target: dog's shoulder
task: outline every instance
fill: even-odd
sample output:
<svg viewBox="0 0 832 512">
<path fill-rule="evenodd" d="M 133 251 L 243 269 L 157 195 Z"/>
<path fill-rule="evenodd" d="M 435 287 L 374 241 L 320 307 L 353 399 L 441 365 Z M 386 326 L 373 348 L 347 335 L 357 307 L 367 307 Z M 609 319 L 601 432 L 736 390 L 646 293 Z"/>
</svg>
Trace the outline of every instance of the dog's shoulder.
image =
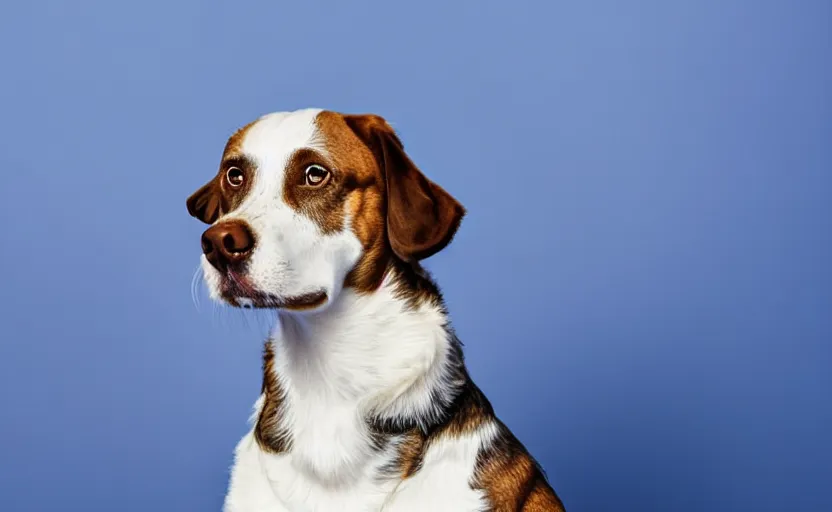
<svg viewBox="0 0 832 512">
<path fill-rule="evenodd" d="M 466 375 L 466 383 L 442 419 L 427 427 L 414 427 L 396 436 L 397 455 L 386 470 L 398 474 L 403 481 L 397 492 L 397 502 L 414 501 L 424 506 L 431 505 L 437 510 L 443 510 L 452 502 L 459 505 L 458 510 L 556 512 L 564 510 L 562 503 L 548 482 L 543 469 L 506 425 L 497 418 L 491 405 L 483 393 Z M 376 426 L 377 431 L 390 436 L 390 424 Z M 437 503 L 425 503 L 426 496 Z M 411 489 L 419 498 L 409 496 Z M 425 489 L 434 489 L 426 494 Z"/>
<path fill-rule="evenodd" d="M 562 512 L 564 509 L 561 501 L 550 485 L 543 470 L 521 442 L 513 433 L 496 415 L 490 403 L 480 389 L 469 379 L 460 409 L 451 424 L 460 432 L 469 432 L 478 425 L 481 430 L 485 425 L 490 431 L 488 438 L 482 445 L 478 453 L 471 486 L 484 492 L 491 510 L 498 511 L 506 510 L 530 512 Z"/>
</svg>

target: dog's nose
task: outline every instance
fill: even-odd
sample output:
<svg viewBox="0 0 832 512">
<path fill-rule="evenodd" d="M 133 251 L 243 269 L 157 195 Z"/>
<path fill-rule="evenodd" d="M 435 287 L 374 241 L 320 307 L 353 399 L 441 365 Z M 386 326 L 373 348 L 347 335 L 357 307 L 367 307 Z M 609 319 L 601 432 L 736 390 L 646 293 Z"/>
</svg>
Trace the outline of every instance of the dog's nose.
<svg viewBox="0 0 832 512">
<path fill-rule="evenodd" d="M 217 269 L 224 272 L 230 264 L 241 263 L 248 259 L 254 246 L 254 238 L 247 224 L 237 219 L 216 224 L 204 232 L 201 239 L 203 252 L 210 264 Z"/>
</svg>

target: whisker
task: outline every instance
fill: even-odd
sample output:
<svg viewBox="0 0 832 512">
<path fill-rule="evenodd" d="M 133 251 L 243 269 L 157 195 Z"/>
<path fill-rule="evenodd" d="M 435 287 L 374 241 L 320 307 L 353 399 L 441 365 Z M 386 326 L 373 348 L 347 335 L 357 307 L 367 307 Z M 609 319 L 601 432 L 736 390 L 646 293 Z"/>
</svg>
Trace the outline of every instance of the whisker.
<svg viewBox="0 0 832 512">
<path fill-rule="evenodd" d="M 192 301 L 195 307 L 198 312 L 200 311 L 199 288 L 200 282 L 202 282 L 202 267 L 200 263 L 197 267 L 194 273 L 191 284 L 191 295 Z"/>
</svg>

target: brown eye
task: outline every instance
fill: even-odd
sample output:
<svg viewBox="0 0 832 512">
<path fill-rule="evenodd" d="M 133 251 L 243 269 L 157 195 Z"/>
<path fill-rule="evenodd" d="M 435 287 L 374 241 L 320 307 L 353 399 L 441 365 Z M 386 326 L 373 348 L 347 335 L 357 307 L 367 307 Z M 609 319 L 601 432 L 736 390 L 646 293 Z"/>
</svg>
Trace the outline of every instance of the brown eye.
<svg viewBox="0 0 832 512">
<path fill-rule="evenodd" d="M 244 174 L 242 170 L 236 167 L 230 167 L 227 171 L 226 175 L 226 179 L 228 183 L 231 187 L 238 188 L 243 184 L 244 180 Z"/>
<path fill-rule="evenodd" d="M 305 171 L 305 185 L 312 187 L 320 187 L 326 184 L 330 178 L 330 171 L 319 165 L 314 164 L 307 167 Z"/>
</svg>

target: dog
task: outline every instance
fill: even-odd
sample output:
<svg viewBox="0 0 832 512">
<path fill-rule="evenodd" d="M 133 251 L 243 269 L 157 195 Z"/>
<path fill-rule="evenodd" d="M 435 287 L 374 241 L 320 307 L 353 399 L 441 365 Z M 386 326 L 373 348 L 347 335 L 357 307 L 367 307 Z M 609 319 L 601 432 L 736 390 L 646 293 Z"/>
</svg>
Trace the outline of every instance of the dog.
<svg viewBox="0 0 832 512">
<path fill-rule="evenodd" d="M 563 505 L 536 461 L 496 415 L 488 400 L 470 378 L 439 289 L 420 262 L 448 246 L 467 212 L 453 196 L 425 176 L 409 157 L 397 133 L 384 118 L 373 114 L 344 114 L 317 108 L 268 114 L 241 128 L 228 139 L 217 175 L 187 199 L 189 214 L 210 226 L 201 237 L 201 264 L 211 297 L 235 307 L 273 309 L 278 319 L 264 350 L 262 388 L 251 419 L 252 428 L 237 445 L 223 510 L 227 512 L 369 512 L 564 511 Z"/>
</svg>

